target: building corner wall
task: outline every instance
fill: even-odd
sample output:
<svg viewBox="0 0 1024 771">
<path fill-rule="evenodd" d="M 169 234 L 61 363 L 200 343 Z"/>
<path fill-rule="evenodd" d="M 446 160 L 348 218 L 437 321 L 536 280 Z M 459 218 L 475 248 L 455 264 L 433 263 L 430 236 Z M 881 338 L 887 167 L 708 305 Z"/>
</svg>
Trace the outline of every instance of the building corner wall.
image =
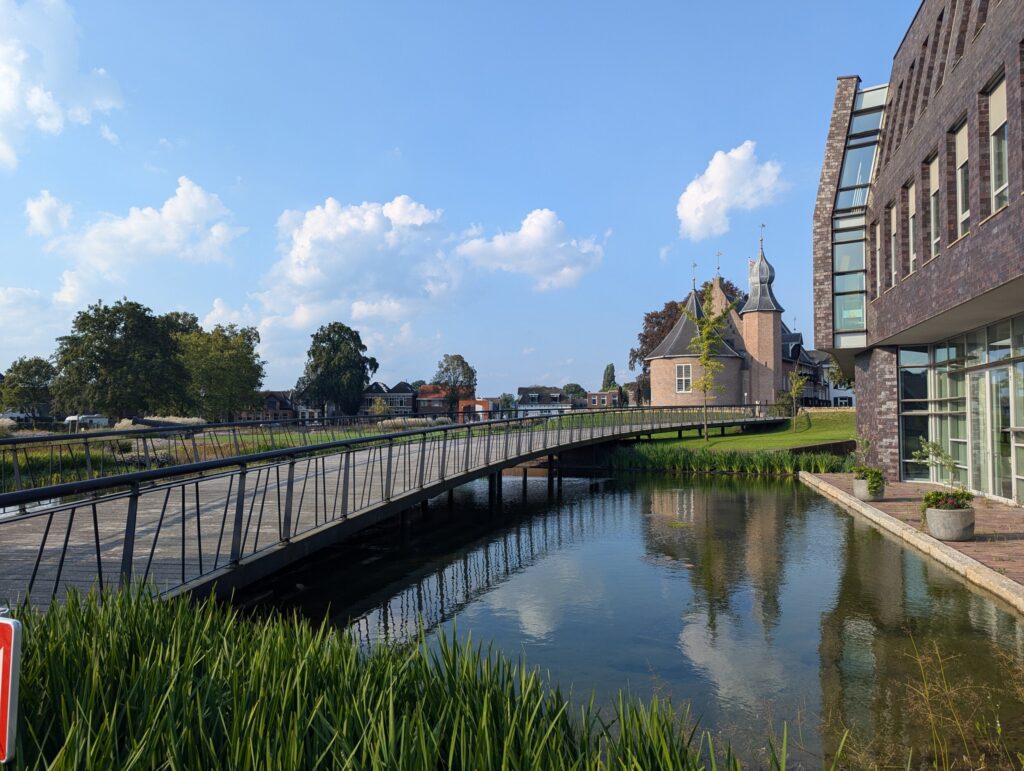
<svg viewBox="0 0 1024 771">
<path fill-rule="evenodd" d="M 898 349 L 894 347 L 876 347 L 858 354 L 855 360 L 857 399 L 860 406 L 856 413 L 858 435 L 869 441 L 868 463 L 882 469 L 887 479 L 895 481 L 900 478 L 899 416 L 898 368 L 897 363 Z"/>
<path fill-rule="evenodd" d="M 778 392 L 782 387 L 781 326 L 781 314 L 777 312 L 761 311 L 752 311 L 743 314 L 743 335 L 744 343 L 750 356 L 750 388 L 749 401 L 764 404 L 776 403 Z"/>
<path fill-rule="evenodd" d="M 832 217 L 853 105 L 860 79 L 856 75 L 838 78 L 833 108 L 827 136 L 812 225 L 814 313 L 814 336 L 816 349 L 824 350 L 833 349 L 832 262 Z"/>
</svg>

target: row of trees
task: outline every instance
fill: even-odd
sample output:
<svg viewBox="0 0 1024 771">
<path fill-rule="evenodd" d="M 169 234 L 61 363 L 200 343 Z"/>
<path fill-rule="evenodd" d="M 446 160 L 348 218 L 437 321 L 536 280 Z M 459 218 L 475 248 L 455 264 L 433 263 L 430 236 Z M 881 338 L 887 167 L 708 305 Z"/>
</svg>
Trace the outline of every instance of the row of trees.
<svg viewBox="0 0 1024 771">
<path fill-rule="evenodd" d="M 57 349 L 49 359 L 37 356 L 19 358 L 8 368 L 0 390 L 0 405 L 6 410 L 23 412 L 38 417 L 52 410 L 63 414 L 95 412 L 119 418 L 150 414 L 194 415 L 210 420 L 229 420 L 257 404 L 266 366 L 256 351 L 261 339 L 256 328 L 221 324 L 206 332 L 192 313 L 173 312 L 156 316 L 148 307 L 125 298 L 107 306 L 100 301 L 75 315 L 70 333 L 57 339 Z"/>
</svg>

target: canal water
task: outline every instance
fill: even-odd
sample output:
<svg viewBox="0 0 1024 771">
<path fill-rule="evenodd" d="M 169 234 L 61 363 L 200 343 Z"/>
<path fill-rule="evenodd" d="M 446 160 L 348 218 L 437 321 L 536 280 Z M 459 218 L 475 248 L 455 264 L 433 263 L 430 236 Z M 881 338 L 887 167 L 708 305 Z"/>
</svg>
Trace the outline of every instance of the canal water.
<svg viewBox="0 0 1024 771">
<path fill-rule="evenodd" d="M 367 643 L 415 639 L 421 624 L 430 639 L 455 631 L 542 669 L 577 701 L 609 706 L 621 690 L 644 699 L 656 694 L 690 706 L 692 719 L 754 763 L 764 759 L 767 738 L 787 723 L 790 750 L 811 768 L 833 752 L 848 728 L 846 758 L 856 764 L 889 760 L 903 766 L 908 748 L 920 759 L 932 751 L 932 726 L 957 733 L 948 705 L 953 703 L 960 719 L 995 726 L 998 715 L 1006 748 L 1024 750 L 1023 676 L 1024 630 L 1021 619 L 950 573 L 849 515 L 822 496 L 792 481 L 698 481 L 663 476 L 596 480 L 566 479 L 561 494 L 549 500 L 544 479 L 530 480 L 525 501 L 519 481 L 506 477 L 500 513 L 488 511 L 486 483 L 475 483 L 458 490 L 452 511 L 441 498 L 404 539 L 398 528 L 376 530 L 252 588 L 243 601 L 263 608 L 296 609 L 318 622 L 326 616 Z M 926 684 L 933 699 L 929 704 L 918 693 Z"/>
</svg>

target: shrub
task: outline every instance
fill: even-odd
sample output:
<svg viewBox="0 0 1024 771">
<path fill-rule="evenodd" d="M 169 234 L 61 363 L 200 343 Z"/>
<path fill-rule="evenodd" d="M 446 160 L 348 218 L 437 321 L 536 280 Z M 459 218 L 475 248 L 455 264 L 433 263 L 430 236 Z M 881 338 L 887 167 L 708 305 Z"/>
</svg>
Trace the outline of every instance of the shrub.
<svg viewBox="0 0 1024 771">
<path fill-rule="evenodd" d="M 17 425 L 16 421 L 10 418 L 0 418 L 0 437 L 5 437 L 10 435 L 16 427 Z"/>
<path fill-rule="evenodd" d="M 868 491 L 873 496 L 879 496 L 884 492 L 885 482 L 884 476 L 881 470 L 875 467 L 865 466 L 854 466 L 852 470 L 854 474 L 854 478 L 858 480 L 866 480 L 868 483 Z"/>
<path fill-rule="evenodd" d="M 923 514 L 927 508 L 952 510 L 969 508 L 974 497 L 972 493 L 962 487 L 951 490 L 939 490 L 926 492 L 923 497 L 921 508 Z"/>
</svg>

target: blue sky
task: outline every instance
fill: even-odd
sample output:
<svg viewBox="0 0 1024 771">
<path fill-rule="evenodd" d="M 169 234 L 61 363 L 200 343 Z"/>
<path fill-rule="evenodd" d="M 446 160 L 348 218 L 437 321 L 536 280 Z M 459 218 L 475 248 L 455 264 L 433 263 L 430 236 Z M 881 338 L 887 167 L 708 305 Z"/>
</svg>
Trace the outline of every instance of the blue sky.
<svg viewBox="0 0 1024 771">
<path fill-rule="evenodd" d="M 870 0 L 851 8 L 832 2 L 645 3 L 545 2 L 120 3 L 0 2 L 0 369 L 21 354 L 49 355 L 76 311 L 91 302 L 129 296 L 159 311 L 191 310 L 206 324 L 233 322 L 260 326 L 270 388 L 290 388 L 301 368 L 310 335 L 320 323 L 340 320 L 360 330 L 386 382 L 430 378 L 442 353 L 461 352 L 478 370 L 480 393 L 490 396 L 532 383 L 597 385 L 608 361 L 627 380 L 626 360 L 644 313 L 688 292 L 693 261 L 701 278 L 711 277 L 720 250 L 723 274 L 745 287 L 746 260 L 755 255 L 761 222 L 786 320 L 811 336 L 811 216 L 836 76 L 859 73 L 867 85 L 883 81 L 917 3 Z"/>
</svg>

